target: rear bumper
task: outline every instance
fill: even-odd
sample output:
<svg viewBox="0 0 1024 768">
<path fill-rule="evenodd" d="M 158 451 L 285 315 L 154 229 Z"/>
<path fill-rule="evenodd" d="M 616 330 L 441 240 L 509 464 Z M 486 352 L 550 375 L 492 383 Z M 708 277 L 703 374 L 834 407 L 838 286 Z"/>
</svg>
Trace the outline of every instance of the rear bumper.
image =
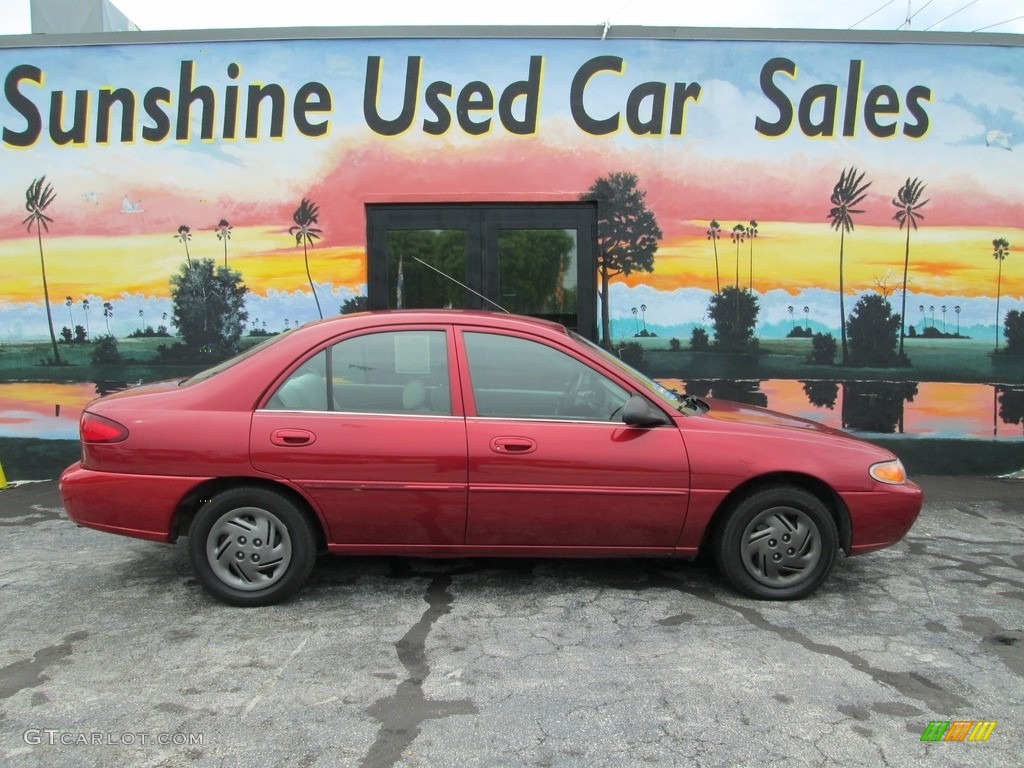
<svg viewBox="0 0 1024 768">
<path fill-rule="evenodd" d="M 209 478 L 195 477 L 142 475 L 101 472 L 84 469 L 79 462 L 65 469 L 60 479 L 60 491 L 65 509 L 70 519 L 78 525 L 116 534 L 160 542 L 173 542 L 173 521 L 175 512 L 182 499 L 193 489 Z"/>
<path fill-rule="evenodd" d="M 850 555 L 861 554 L 890 546 L 900 541 L 910 529 L 920 513 L 923 503 L 923 493 L 916 484 L 909 482 L 904 485 L 886 486 L 877 491 L 843 494 L 843 499 L 848 507 L 852 530 Z"/>
</svg>

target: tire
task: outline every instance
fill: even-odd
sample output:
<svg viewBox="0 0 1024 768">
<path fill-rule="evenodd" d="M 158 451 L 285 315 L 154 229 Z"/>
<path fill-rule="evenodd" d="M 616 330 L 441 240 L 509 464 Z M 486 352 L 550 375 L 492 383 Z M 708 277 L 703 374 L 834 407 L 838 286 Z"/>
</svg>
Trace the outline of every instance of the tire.
<svg viewBox="0 0 1024 768">
<path fill-rule="evenodd" d="M 801 488 L 789 486 L 774 486 L 756 491 L 740 500 L 720 526 L 714 539 L 713 552 L 719 570 L 740 593 L 760 599 L 789 600 L 802 598 L 812 593 L 826 580 L 834 565 L 838 549 L 838 531 L 832 515 L 820 499 Z"/>
<path fill-rule="evenodd" d="M 252 487 L 238 487 L 219 494 L 203 505 L 196 517 L 189 533 L 189 553 L 194 572 L 205 589 L 221 602 L 243 607 L 265 606 L 283 601 L 300 589 L 308 578 L 316 559 L 316 541 L 309 519 L 294 501 L 275 491 Z"/>
</svg>

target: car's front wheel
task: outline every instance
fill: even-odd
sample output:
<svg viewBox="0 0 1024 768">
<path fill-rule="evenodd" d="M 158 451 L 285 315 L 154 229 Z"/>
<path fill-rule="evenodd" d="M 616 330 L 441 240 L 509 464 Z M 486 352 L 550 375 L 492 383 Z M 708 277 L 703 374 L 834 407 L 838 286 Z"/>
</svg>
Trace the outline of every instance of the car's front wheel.
<svg viewBox="0 0 1024 768">
<path fill-rule="evenodd" d="M 296 592 L 305 582 L 315 562 L 316 544 L 313 530 L 307 517 L 294 501 L 272 489 L 241 487 L 224 491 L 203 504 L 193 523 L 189 535 L 189 552 L 194 571 L 205 589 L 216 598 L 229 604 L 246 607 L 270 605 L 284 600 Z"/>
<path fill-rule="evenodd" d="M 802 598 L 812 593 L 825 581 L 833 567 L 838 549 L 838 531 L 832 515 L 819 498 L 799 487 L 775 486 L 756 491 L 739 501 L 719 528 L 713 542 L 714 553 L 719 569 L 734 587 L 744 594 L 757 598 L 785 600 Z"/>
</svg>

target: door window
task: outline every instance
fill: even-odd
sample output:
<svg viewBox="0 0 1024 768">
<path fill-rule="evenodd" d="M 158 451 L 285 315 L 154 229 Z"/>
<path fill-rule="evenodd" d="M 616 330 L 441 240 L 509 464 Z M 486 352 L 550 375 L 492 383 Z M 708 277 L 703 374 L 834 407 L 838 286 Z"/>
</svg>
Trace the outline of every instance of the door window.
<svg viewBox="0 0 1024 768">
<path fill-rule="evenodd" d="M 337 411 L 359 413 L 451 415 L 446 336 L 444 331 L 417 331 L 372 333 L 344 340 L 318 353 L 297 368 L 282 384 L 268 402 L 267 408 L 273 410 Z"/>
<path fill-rule="evenodd" d="M 546 345 L 523 338 L 493 334 L 467 332 L 464 337 L 477 415 L 481 417 L 595 421 L 614 421 L 630 396 L 627 391 L 577 359 Z"/>
</svg>

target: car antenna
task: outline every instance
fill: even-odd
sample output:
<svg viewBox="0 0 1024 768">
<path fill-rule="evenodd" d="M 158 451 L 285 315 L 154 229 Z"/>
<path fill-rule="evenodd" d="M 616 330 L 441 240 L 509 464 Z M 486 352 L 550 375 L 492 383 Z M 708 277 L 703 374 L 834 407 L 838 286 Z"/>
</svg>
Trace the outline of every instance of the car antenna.
<svg viewBox="0 0 1024 768">
<path fill-rule="evenodd" d="M 487 297 L 471 288 L 417 257 L 411 257 L 416 261 L 427 267 L 445 278 L 469 291 L 478 297 L 491 304 L 507 314 L 512 314 L 511 312 Z"/>
</svg>

